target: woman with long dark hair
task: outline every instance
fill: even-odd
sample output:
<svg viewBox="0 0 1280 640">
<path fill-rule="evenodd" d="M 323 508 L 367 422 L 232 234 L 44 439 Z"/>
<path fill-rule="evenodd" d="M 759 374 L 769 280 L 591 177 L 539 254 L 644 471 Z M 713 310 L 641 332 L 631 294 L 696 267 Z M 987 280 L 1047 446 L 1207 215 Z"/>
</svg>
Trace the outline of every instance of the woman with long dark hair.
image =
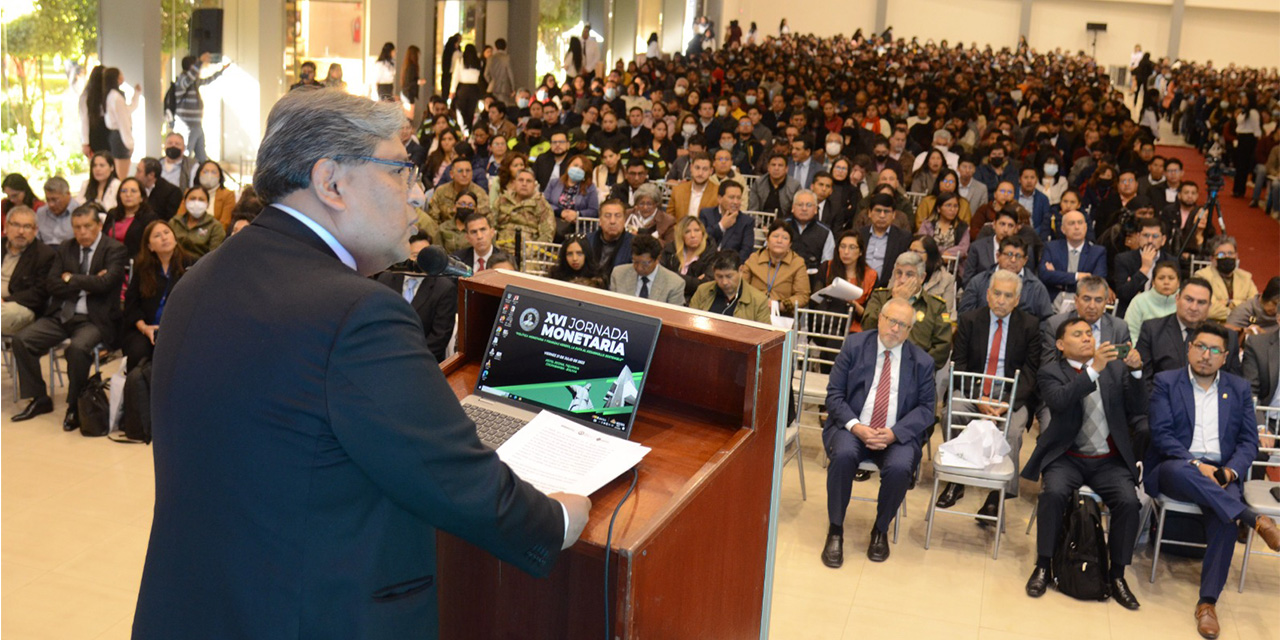
<svg viewBox="0 0 1280 640">
<path fill-rule="evenodd" d="M 570 38 L 567 52 L 563 61 L 563 67 L 567 78 L 573 78 L 583 73 L 583 50 L 581 41 L 576 35 Z"/>
<path fill-rule="evenodd" d="M 112 67 L 105 70 L 103 74 L 103 86 L 105 106 L 105 122 L 108 134 L 108 147 L 114 159 L 117 176 L 128 176 L 134 145 L 134 139 L 132 133 L 132 115 L 139 105 L 139 99 L 141 95 L 141 85 L 135 85 L 135 91 L 132 100 L 127 102 L 120 88 L 124 82 L 123 73 L 117 68 Z"/>
<path fill-rule="evenodd" d="M 44 203 L 37 199 L 28 181 L 23 175 L 16 173 L 7 174 L 0 185 L 5 195 L 0 215 L 7 214 L 12 207 L 20 205 L 30 207 L 33 211 L 39 209 Z"/>
<path fill-rule="evenodd" d="M 478 102 L 484 96 L 481 86 L 482 74 L 481 63 L 474 44 L 466 44 L 461 57 L 456 59 L 453 77 L 455 84 L 453 95 L 452 109 L 461 114 L 460 124 L 468 131 L 474 126 L 476 109 Z"/>
<path fill-rule="evenodd" d="M 135 255 L 132 276 L 125 293 L 121 340 L 121 348 L 131 370 L 152 356 L 156 337 L 167 297 L 192 262 L 178 242 L 171 228 L 164 221 L 153 220 L 144 227 L 139 227 L 139 237 L 144 239 Z"/>
<path fill-rule="evenodd" d="M 832 260 L 827 263 L 825 285 L 831 285 L 837 277 L 863 289 L 863 296 L 857 300 L 848 302 L 827 296 L 817 307 L 822 310 L 850 314 L 850 332 L 862 331 L 861 320 L 867 302 L 874 288 L 879 274 L 867 265 L 865 252 L 859 235 L 854 230 L 846 230 L 839 235 L 836 244 L 837 250 Z"/>
<path fill-rule="evenodd" d="M 396 76 L 395 69 L 395 45 L 390 42 L 385 42 L 380 53 L 373 66 L 373 78 L 378 101 L 394 101 Z"/>
<path fill-rule="evenodd" d="M 81 142 L 84 155 L 91 158 L 96 153 L 109 151 L 108 131 L 105 122 L 105 103 L 103 87 L 103 76 L 105 68 L 98 64 L 90 73 L 80 97 L 79 107 L 81 123 Z"/>
<path fill-rule="evenodd" d="M 441 59 L 441 93 L 446 97 L 450 95 L 453 79 L 454 58 L 461 52 L 461 34 L 456 33 L 448 38 L 442 50 Z"/>
<path fill-rule="evenodd" d="M 94 155 L 90 161 L 89 178 L 85 183 L 79 198 L 84 203 L 95 202 L 102 206 L 103 210 L 111 210 L 117 206 L 117 194 L 120 184 L 116 171 L 117 164 L 114 157 L 108 152 L 99 152 Z"/>
<path fill-rule="evenodd" d="M 567 237 L 561 247 L 557 264 L 546 274 L 551 279 L 604 289 L 604 280 L 600 273 L 596 258 L 590 244 L 583 235 L 574 235 Z"/>
<path fill-rule="evenodd" d="M 426 80 L 420 77 L 420 63 L 421 49 L 415 45 L 411 45 L 407 48 L 401 75 L 401 93 L 411 110 L 419 97 L 420 87 L 426 84 Z"/>
<path fill-rule="evenodd" d="M 145 190 L 137 178 L 130 177 L 121 181 L 117 194 L 118 205 L 109 211 L 103 223 L 103 233 L 124 244 L 130 255 L 137 255 L 143 242 L 143 229 L 158 218 L 148 204 Z"/>
<path fill-rule="evenodd" d="M 445 128 L 437 137 L 438 147 L 428 155 L 423 176 L 425 190 L 430 190 L 446 181 L 449 168 L 458 155 L 456 149 L 459 139 L 458 134 L 451 129 Z"/>
</svg>

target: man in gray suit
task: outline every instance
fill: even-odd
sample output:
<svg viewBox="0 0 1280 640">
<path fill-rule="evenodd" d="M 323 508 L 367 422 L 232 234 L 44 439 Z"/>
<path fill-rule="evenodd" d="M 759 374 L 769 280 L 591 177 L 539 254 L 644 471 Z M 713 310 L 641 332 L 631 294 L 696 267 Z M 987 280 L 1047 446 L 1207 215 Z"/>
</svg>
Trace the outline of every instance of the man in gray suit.
<svg viewBox="0 0 1280 640">
<path fill-rule="evenodd" d="M 658 263 L 661 252 L 661 246 L 656 238 L 646 234 L 636 236 L 632 243 L 632 263 L 614 266 L 610 280 L 610 290 L 615 292 L 679 306 L 685 306 L 684 290 L 685 286 L 683 278 Z"/>
<path fill-rule="evenodd" d="M 1277 406 L 1280 402 L 1280 332 L 1272 331 L 1267 333 L 1250 337 L 1245 344 L 1242 368 L 1244 378 L 1250 383 L 1253 395 L 1257 398 L 1259 406 Z M 1276 318 L 1280 321 L 1280 312 Z"/>
</svg>

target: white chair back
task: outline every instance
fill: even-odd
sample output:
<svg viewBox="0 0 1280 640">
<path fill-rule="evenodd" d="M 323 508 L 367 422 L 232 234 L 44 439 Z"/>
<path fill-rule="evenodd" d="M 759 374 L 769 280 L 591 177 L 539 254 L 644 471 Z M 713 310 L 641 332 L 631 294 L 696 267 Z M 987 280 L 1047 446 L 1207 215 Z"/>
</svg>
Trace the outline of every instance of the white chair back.
<svg viewBox="0 0 1280 640">
<path fill-rule="evenodd" d="M 586 236 L 592 233 L 599 228 L 599 219 L 592 217 L 578 217 L 575 222 L 575 232 L 577 235 Z"/>
<path fill-rule="evenodd" d="M 920 203 L 928 194 L 921 192 L 907 192 L 906 197 L 910 205 L 911 212 L 913 212 L 918 208 Z"/>
<path fill-rule="evenodd" d="M 520 271 L 527 274 L 543 276 L 547 274 L 557 263 L 561 245 L 557 243 L 532 241 L 525 241 L 521 249 L 521 260 Z"/>
<path fill-rule="evenodd" d="M 1012 404 L 1017 393 L 1018 377 L 1021 371 L 1016 371 L 1012 377 L 1008 377 L 956 371 L 954 363 L 949 363 L 949 378 L 946 418 L 944 425 L 948 441 L 966 427 L 972 420 L 989 420 L 998 425 L 1003 433 L 1007 431 L 1012 413 Z M 964 411 L 955 409 L 954 404 L 958 400 L 980 406 L 995 407 L 1006 406 L 1010 408 L 1000 416 L 992 416 L 976 411 Z M 955 423 L 957 418 L 963 421 L 959 424 Z"/>
</svg>

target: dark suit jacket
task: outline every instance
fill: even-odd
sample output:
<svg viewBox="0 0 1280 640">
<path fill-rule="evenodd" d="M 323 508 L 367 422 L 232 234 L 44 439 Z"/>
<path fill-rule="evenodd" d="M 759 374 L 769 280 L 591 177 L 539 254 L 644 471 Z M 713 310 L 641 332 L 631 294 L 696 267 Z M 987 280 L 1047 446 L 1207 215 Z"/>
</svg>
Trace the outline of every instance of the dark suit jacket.
<svg viewBox="0 0 1280 640">
<path fill-rule="evenodd" d="M 631 208 L 630 198 L 634 190 L 631 187 L 624 179 L 610 189 L 609 198 L 620 200 L 627 209 Z"/>
<path fill-rule="evenodd" d="M 9 296 L 5 301 L 14 301 L 33 311 L 37 316 L 43 313 L 49 298 L 48 287 L 48 276 L 55 257 L 55 250 L 36 237 L 19 258 L 9 282 Z M 6 237 L 0 245 L 0 252 L 7 257 L 9 241 Z"/>
<path fill-rule="evenodd" d="M 1159 495 L 1158 474 L 1150 472 L 1158 464 L 1167 460 L 1190 461 L 1193 457 L 1189 451 L 1194 433 L 1196 417 L 1192 384 L 1188 368 L 1184 366 L 1178 369 L 1162 372 L 1155 376 L 1154 387 L 1150 397 L 1150 418 L 1151 442 L 1146 456 L 1144 484 L 1149 495 Z M 1222 464 L 1235 472 L 1240 482 L 1247 478 L 1249 468 L 1255 459 L 1259 445 L 1256 416 L 1248 382 L 1235 375 L 1220 370 L 1218 381 L 1218 430 Z"/>
<path fill-rule="evenodd" d="M 911 242 L 911 236 L 906 232 L 890 224 L 887 234 L 887 246 L 883 266 L 879 272 L 876 287 L 887 287 L 891 278 L 894 264 L 898 256 L 905 251 L 909 250 Z M 869 224 L 858 231 L 864 254 L 866 253 L 872 229 Z"/>
<path fill-rule="evenodd" d="M 1115 257 L 1114 268 L 1110 278 L 1111 286 L 1115 291 L 1117 299 L 1117 315 L 1123 315 L 1133 298 L 1144 290 L 1148 280 L 1147 276 L 1141 272 L 1142 261 L 1140 251 L 1136 250 L 1126 250 Z M 1156 263 L 1168 260 L 1175 260 L 1176 257 L 1161 249 L 1156 259 Z"/>
<path fill-rule="evenodd" d="M 1183 337 L 1176 313 L 1166 316 L 1145 321 L 1142 325 L 1136 346 L 1143 360 L 1144 379 L 1150 394 L 1157 373 L 1176 369 L 1185 370 L 1188 365 L 1187 354 L 1188 347 Z M 1237 375 L 1241 373 L 1237 334 L 1233 331 L 1228 331 L 1228 346 L 1229 352 L 1223 370 Z"/>
<path fill-rule="evenodd" d="M 100 239 L 97 250 L 93 254 L 87 274 L 80 273 L 81 248 L 75 238 L 65 241 L 57 248 L 54 259 L 46 277 L 46 286 L 50 297 L 45 316 L 56 316 L 60 311 L 64 300 L 78 298 L 82 291 L 88 292 L 86 303 L 90 321 L 101 331 L 103 344 L 114 345 L 121 314 L 120 295 L 128 260 L 127 251 L 123 245 L 104 234 Z M 65 272 L 71 273 L 70 279 L 64 283 L 61 276 Z"/>
<path fill-rule="evenodd" d="M 1277 381 L 1280 377 L 1280 331 L 1274 330 L 1268 333 L 1251 337 L 1246 341 L 1242 367 L 1243 377 L 1249 381 L 1253 395 L 1259 398 L 1259 404 L 1267 404 L 1276 388 Z"/>
<path fill-rule="evenodd" d="M 1074 294 L 1076 281 L 1075 273 L 1068 271 L 1070 250 L 1065 239 L 1051 241 L 1045 245 L 1038 273 L 1040 279 L 1045 285 L 1051 298 L 1064 291 Z M 1082 247 L 1076 272 L 1087 273 L 1106 279 L 1107 275 L 1107 254 L 1103 247 L 1086 241 Z M 1055 267 L 1051 270 L 1046 267 L 1051 264 Z"/>
<path fill-rule="evenodd" d="M 194 637 L 388 638 L 437 637 L 435 529 L 440 526 L 525 571 L 545 576 L 558 555 L 565 531 L 560 506 L 514 475 L 478 438 L 426 345 L 421 322 L 399 294 L 343 265 L 319 237 L 283 211 L 269 207 L 245 230 L 199 262 L 178 284 L 167 305 L 154 356 L 152 406 L 157 493 L 153 524 L 133 628 L 134 639 Z"/>
<path fill-rule="evenodd" d="M 543 191 L 546 189 L 556 165 L 554 154 L 548 151 L 538 156 L 533 165 L 533 169 L 539 185 L 539 190 Z M 559 164 L 561 175 L 567 172 L 568 164 L 573 155 L 569 152 Z"/>
<path fill-rule="evenodd" d="M 1056 333 L 1061 324 L 1067 320 L 1078 317 L 1078 311 L 1072 310 L 1052 315 L 1044 320 L 1040 326 L 1042 345 L 1041 349 L 1042 363 L 1061 358 L 1056 345 Z M 1131 342 L 1132 338 L 1127 324 L 1121 319 L 1113 315 L 1104 313 L 1099 320 L 1102 335 L 1098 343 L 1107 342 L 1114 344 L 1123 344 Z"/>
<path fill-rule="evenodd" d="M 1005 321 L 1005 369 L 998 374 L 1009 378 L 1019 371 L 1017 395 L 1014 400 L 1014 410 L 1022 408 L 1035 391 L 1037 371 L 1041 360 L 1040 343 L 1037 318 L 1023 311 L 1015 308 Z M 960 315 L 958 320 L 955 343 L 952 352 L 956 370 L 971 373 L 985 373 L 986 361 L 989 351 L 988 336 L 991 319 L 990 307 L 984 306 Z"/>
<path fill-rule="evenodd" d="M 870 393 L 875 374 L 875 363 L 879 346 L 877 330 L 871 330 L 849 335 L 837 356 L 830 374 L 826 402 L 829 415 L 823 431 L 824 443 L 850 420 L 858 417 Z M 900 380 L 892 381 L 898 387 L 898 409 L 896 422 L 892 430 L 898 442 L 919 444 L 925 431 L 935 420 L 934 411 L 936 388 L 934 378 L 934 362 L 927 352 L 910 342 L 904 342 L 901 352 Z"/>
<path fill-rule="evenodd" d="M 127 251 L 128 259 L 134 259 L 138 255 L 143 239 L 143 234 L 146 226 L 151 222 L 157 219 L 156 214 L 148 209 L 141 209 L 135 214 L 135 218 L 125 233 L 123 243 Z M 112 227 L 123 214 L 121 208 L 116 208 L 107 214 L 102 227 L 104 235 L 109 235 Z"/>
<path fill-rule="evenodd" d="M 716 242 L 721 250 L 736 250 L 744 262 L 753 251 L 755 242 L 754 219 L 750 216 L 740 212 L 736 221 L 727 231 L 720 228 L 721 213 L 719 207 L 709 207 L 702 209 L 699 213 L 699 217 L 706 228 L 708 233 Z"/>
<path fill-rule="evenodd" d="M 1138 476 L 1132 435 L 1147 431 L 1146 396 L 1142 381 L 1133 377 L 1124 363 L 1118 360 L 1110 363 L 1094 383 L 1086 370 L 1078 373 L 1062 358 L 1041 367 L 1038 373 L 1039 395 L 1050 410 L 1052 417 L 1047 430 L 1043 430 L 1034 451 L 1023 468 L 1021 476 L 1035 482 L 1048 465 L 1069 451 L 1083 425 L 1084 417 L 1083 399 L 1096 388 L 1100 389 L 1111 441 L 1115 445 L 1114 449 L 1124 461 L 1136 483 Z"/>
<path fill-rule="evenodd" d="M 168 182 L 164 178 L 157 176 L 155 185 L 148 196 L 148 202 L 152 210 L 159 219 L 168 220 L 174 216 L 182 204 L 184 195 L 182 190 Z"/>
<path fill-rule="evenodd" d="M 416 291 L 411 305 L 418 316 L 423 327 L 428 349 L 439 362 L 443 361 L 457 319 L 457 284 L 451 277 L 425 277 Z M 398 293 L 402 293 L 405 275 L 385 272 L 378 275 L 376 279 Z"/>
<path fill-rule="evenodd" d="M 996 247 L 992 236 L 987 235 L 973 241 L 970 245 L 967 260 L 963 272 L 963 284 L 967 284 L 973 276 L 987 271 L 998 264 L 996 256 Z"/>
</svg>

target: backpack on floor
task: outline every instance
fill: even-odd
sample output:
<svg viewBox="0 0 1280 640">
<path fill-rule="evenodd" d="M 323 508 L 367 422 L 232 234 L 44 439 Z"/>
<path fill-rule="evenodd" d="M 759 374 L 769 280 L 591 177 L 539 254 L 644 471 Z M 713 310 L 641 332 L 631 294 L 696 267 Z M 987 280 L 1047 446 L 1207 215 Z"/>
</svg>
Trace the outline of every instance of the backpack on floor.
<svg viewBox="0 0 1280 640">
<path fill-rule="evenodd" d="M 1052 559 L 1052 571 L 1054 583 L 1058 590 L 1066 595 L 1083 600 L 1105 600 L 1110 597 L 1108 580 L 1109 574 L 1109 555 L 1102 525 L 1101 509 L 1094 500 L 1076 493 L 1065 520 L 1065 527 Z"/>
<path fill-rule="evenodd" d="M 151 415 L 150 406 L 151 358 L 146 358 L 138 365 L 131 368 L 124 383 L 124 414 L 122 422 L 122 430 L 129 441 L 147 443 L 151 443 Z"/>
<path fill-rule="evenodd" d="M 77 400 L 77 408 L 81 435 L 88 437 L 100 437 L 108 435 L 110 428 L 110 408 L 107 393 L 108 383 L 103 380 L 100 373 L 95 373 L 87 382 Z"/>
</svg>

